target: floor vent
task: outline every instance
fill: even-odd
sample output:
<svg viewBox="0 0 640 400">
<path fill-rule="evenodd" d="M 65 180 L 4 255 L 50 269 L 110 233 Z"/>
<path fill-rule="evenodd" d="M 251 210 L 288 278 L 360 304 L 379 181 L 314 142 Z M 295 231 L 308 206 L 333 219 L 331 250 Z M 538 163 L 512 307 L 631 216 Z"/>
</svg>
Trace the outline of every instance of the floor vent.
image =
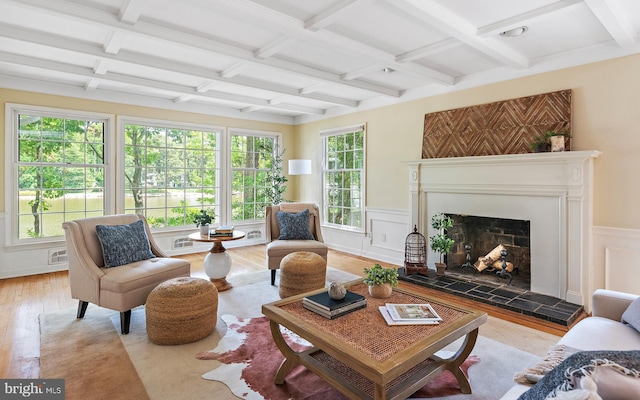
<svg viewBox="0 0 640 400">
<path fill-rule="evenodd" d="M 67 249 L 61 249 L 55 250 L 51 249 L 53 250 L 49 250 L 48 257 L 48 265 L 52 265 L 64 263 L 68 261 L 67 253 Z"/>
<path fill-rule="evenodd" d="M 193 241 L 192 241 L 188 238 L 179 238 L 173 241 L 173 249 L 183 248 L 188 247 L 193 247 Z"/>
</svg>

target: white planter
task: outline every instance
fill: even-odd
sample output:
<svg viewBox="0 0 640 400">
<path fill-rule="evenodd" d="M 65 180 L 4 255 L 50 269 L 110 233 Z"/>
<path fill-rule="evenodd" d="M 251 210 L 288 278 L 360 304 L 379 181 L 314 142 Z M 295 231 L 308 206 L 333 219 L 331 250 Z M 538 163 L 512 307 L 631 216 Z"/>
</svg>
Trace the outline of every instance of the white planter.
<svg viewBox="0 0 640 400">
<path fill-rule="evenodd" d="M 565 151 L 565 137 L 563 136 L 551 136 L 550 139 L 551 147 L 551 151 L 554 152 L 560 152 Z"/>
<path fill-rule="evenodd" d="M 201 236 L 207 236 L 209 233 L 209 224 L 205 224 L 207 225 L 202 225 L 199 227 Z"/>
</svg>

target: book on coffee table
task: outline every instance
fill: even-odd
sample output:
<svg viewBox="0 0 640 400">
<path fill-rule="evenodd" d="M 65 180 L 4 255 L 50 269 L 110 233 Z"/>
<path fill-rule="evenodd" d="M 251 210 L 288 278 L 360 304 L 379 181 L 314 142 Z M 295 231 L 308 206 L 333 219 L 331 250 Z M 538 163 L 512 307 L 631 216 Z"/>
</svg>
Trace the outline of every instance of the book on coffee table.
<svg viewBox="0 0 640 400">
<path fill-rule="evenodd" d="M 349 305 L 353 303 L 362 302 L 366 302 L 366 298 L 359 294 L 347 290 L 345 297 L 339 300 L 332 299 L 329 295 L 327 291 L 321 293 L 309 296 L 303 298 L 303 305 L 306 303 L 311 304 L 319 308 L 324 310 L 329 311 Z"/>
<path fill-rule="evenodd" d="M 315 306 L 311 303 L 303 303 L 303 307 L 308 310 L 312 311 L 326 318 L 330 319 L 334 319 L 357 310 L 361 309 L 366 308 L 367 304 L 366 301 L 353 303 L 349 305 L 339 308 L 330 311 L 319 308 Z"/>
</svg>

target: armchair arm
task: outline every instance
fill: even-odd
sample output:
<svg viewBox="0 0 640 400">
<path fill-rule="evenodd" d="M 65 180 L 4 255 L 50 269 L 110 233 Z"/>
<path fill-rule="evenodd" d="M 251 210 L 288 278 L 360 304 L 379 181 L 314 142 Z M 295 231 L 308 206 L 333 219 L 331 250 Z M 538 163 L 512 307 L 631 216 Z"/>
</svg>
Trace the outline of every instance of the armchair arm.
<svg viewBox="0 0 640 400">
<path fill-rule="evenodd" d="M 149 227 L 145 217 L 141 215 L 138 215 L 138 218 L 144 221 L 144 224 L 147 235 L 149 241 L 151 252 L 157 257 L 164 258 L 168 258 L 169 256 L 160 249 L 160 248 L 155 241 L 152 235 Z"/>
<path fill-rule="evenodd" d="M 602 317 L 617 321 L 621 321 L 622 315 L 628 306 L 639 296 L 627 293 L 604 289 L 596 289 L 592 296 L 592 315 L 595 316 Z"/>
<path fill-rule="evenodd" d="M 89 253 L 82 237 L 82 231 L 77 223 L 70 221 L 63 223 L 67 244 L 67 253 L 68 257 L 70 286 L 72 297 L 81 300 L 93 303 L 99 305 L 100 279 L 106 274 L 101 268 L 96 265 Z"/>
</svg>

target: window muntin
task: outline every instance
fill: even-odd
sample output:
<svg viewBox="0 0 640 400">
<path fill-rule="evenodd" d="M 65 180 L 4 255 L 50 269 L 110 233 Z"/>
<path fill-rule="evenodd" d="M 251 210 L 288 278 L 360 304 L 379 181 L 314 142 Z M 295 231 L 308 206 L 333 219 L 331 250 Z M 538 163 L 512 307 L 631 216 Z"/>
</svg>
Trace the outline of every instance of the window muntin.
<svg viewBox="0 0 640 400">
<path fill-rule="evenodd" d="M 15 169 L 16 175 L 13 181 L 17 213 L 17 219 L 12 220 L 12 231 L 16 232 L 13 238 L 20 241 L 36 238 L 50 238 L 63 236 L 62 222 L 69 220 L 103 215 L 105 211 L 105 134 L 109 120 L 101 116 L 67 115 L 62 112 L 38 110 L 14 110 L 11 114 L 16 127 L 15 141 L 10 148 L 15 149 Z"/>
<path fill-rule="evenodd" d="M 365 158 L 365 133 L 364 126 L 355 126 L 322 132 L 323 142 L 323 162 L 324 168 L 323 172 L 324 202 L 323 217 L 325 225 L 363 231 L 364 210 Z"/>
<path fill-rule="evenodd" d="M 218 222 L 220 218 L 221 195 L 220 144 L 222 129 L 209 129 L 174 127 L 156 123 L 125 123 L 124 131 L 124 212 L 144 214 L 152 228 L 193 226 L 193 216 L 203 208 L 214 212 Z"/>
<path fill-rule="evenodd" d="M 272 185 L 270 175 L 278 145 L 278 137 L 271 133 L 235 131 L 231 132 L 231 209 L 232 213 L 231 218 L 233 222 L 264 220 L 266 206 L 272 203 L 269 195 Z"/>
</svg>

